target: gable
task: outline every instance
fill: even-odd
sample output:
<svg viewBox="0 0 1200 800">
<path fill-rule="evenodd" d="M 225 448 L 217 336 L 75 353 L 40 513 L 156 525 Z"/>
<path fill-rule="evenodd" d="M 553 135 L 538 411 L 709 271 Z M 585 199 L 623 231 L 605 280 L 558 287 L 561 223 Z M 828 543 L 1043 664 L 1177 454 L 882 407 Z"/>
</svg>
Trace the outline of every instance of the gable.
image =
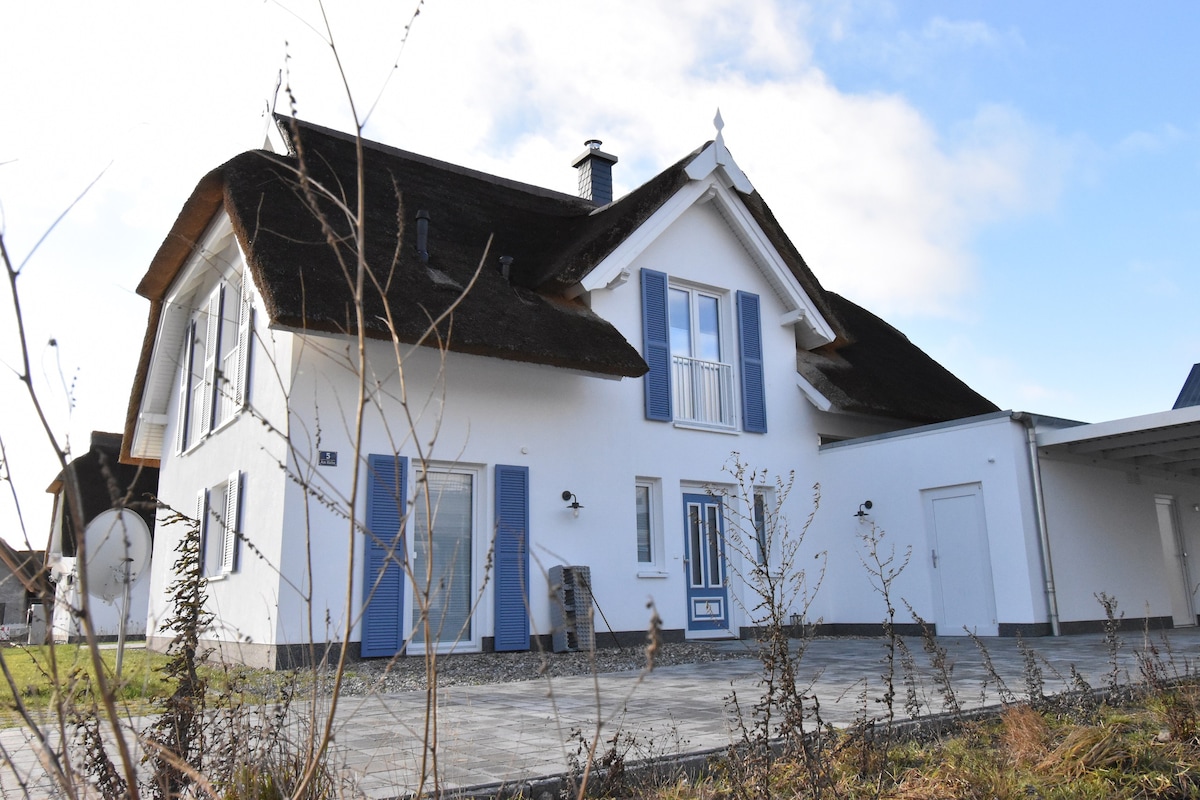
<svg viewBox="0 0 1200 800">
<path fill-rule="evenodd" d="M 720 241 L 737 241 L 736 254 L 726 248 L 722 263 L 748 263 L 756 269 L 782 304 L 784 312 L 779 324 L 795 326 L 798 344 L 809 348 L 831 343 L 837 339 L 836 321 L 824 306 L 821 286 L 781 230 L 772 236 L 767 230 L 778 225 L 760 200 L 748 203 L 758 193 L 746 194 L 742 189 L 753 189 L 729 156 L 726 164 L 719 164 L 713 151 L 718 149 L 719 141 L 709 144 L 693 158 L 684 171 L 687 181 L 581 280 L 581 288 L 590 291 L 619 285 L 628 279 L 635 260 L 664 236 L 673 237 L 672 247 L 692 251 L 697 249 L 686 235 L 682 240 L 670 232 L 680 225 L 698 231 L 696 218 L 703 217 L 708 225 L 718 221 L 727 235 Z M 717 285 L 731 284 L 727 277 Z M 711 165 L 707 172 L 697 166 Z"/>
</svg>

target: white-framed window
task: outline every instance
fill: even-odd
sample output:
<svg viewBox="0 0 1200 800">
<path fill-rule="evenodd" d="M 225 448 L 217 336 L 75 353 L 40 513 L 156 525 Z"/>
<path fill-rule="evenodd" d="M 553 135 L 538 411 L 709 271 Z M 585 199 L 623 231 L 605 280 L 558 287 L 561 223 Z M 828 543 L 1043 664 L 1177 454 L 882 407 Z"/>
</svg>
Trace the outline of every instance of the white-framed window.
<svg viewBox="0 0 1200 800">
<path fill-rule="evenodd" d="M 439 651 L 448 651 L 459 645 L 474 643 L 478 637 L 472 614 L 478 598 L 476 530 L 481 485 L 478 470 L 430 467 L 416 472 L 416 491 L 413 499 L 412 516 L 414 522 L 412 548 L 413 569 L 410 641 L 417 651 L 433 648 Z"/>
<path fill-rule="evenodd" d="M 197 307 L 187 324 L 180 364 L 177 451 L 183 452 L 198 444 L 212 431 L 231 420 L 247 404 L 248 394 L 253 308 L 252 293 L 249 283 L 240 272 L 220 281 Z"/>
<path fill-rule="evenodd" d="M 640 483 L 635 485 L 635 496 L 637 543 L 637 559 L 640 564 L 652 564 L 654 560 L 652 513 L 652 487 Z"/>
<path fill-rule="evenodd" d="M 645 419 L 656 422 L 671 422 L 680 427 L 704 428 L 722 432 L 737 432 L 740 405 L 741 430 L 750 433 L 767 433 L 767 387 L 761 319 L 761 297 L 749 291 L 716 289 L 677 281 L 664 272 L 643 268 L 641 274 L 643 354 L 649 369 L 643 379 Z"/>
<path fill-rule="evenodd" d="M 239 567 L 239 540 L 243 534 L 241 528 L 242 490 L 242 472 L 236 471 L 224 481 L 199 492 L 197 498 L 197 516 L 200 526 L 200 533 L 202 572 L 206 577 L 218 577 L 236 572 Z"/>
<path fill-rule="evenodd" d="M 672 401 L 675 421 L 734 429 L 737 423 L 736 390 L 734 367 L 726 342 L 728 338 L 726 327 L 728 296 L 708 290 L 671 283 L 668 292 L 668 312 L 672 378 Z"/>
<path fill-rule="evenodd" d="M 637 478 L 635 482 L 635 506 L 636 555 L 639 574 L 643 577 L 653 577 L 662 572 L 664 561 L 663 521 L 660 480 L 648 478 Z"/>
</svg>

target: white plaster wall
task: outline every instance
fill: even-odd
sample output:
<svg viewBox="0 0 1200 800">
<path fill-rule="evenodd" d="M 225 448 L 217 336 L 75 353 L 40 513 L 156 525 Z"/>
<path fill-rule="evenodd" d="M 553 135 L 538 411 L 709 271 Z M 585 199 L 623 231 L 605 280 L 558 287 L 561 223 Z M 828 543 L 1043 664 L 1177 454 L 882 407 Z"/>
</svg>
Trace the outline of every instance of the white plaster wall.
<svg viewBox="0 0 1200 800">
<path fill-rule="evenodd" d="M 912 622 L 900 599 L 907 601 L 927 621 L 938 622 L 934 601 L 934 575 L 922 498 L 922 490 L 978 483 L 982 490 L 997 613 L 999 623 L 1045 622 L 1048 618 L 1046 601 L 1041 589 L 1040 555 L 1024 429 L 1005 415 L 949 426 L 933 426 L 888 438 L 833 445 L 822 450 L 819 458 L 822 481 L 822 505 L 810 534 L 828 548 L 828 576 L 817 607 L 825 622 L 878 624 L 884 620 L 885 606 L 879 593 L 872 589 L 860 557 L 867 556 L 861 536 L 872 522 L 884 532 L 885 549 L 894 546 L 899 560 L 910 547 L 912 560 L 894 584 L 893 601 L 899 609 L 898 622 Z M 861 503 L 869 499 L 873 503 L 868 522 L 854 517 Z"/>
<path fill-rule="evenodd" d="M 1200 501 L 1200 486 L 1146 475 L 1132 477 L 1121 471 L 1088 464 L 1043 457 L 1042 470 L 1047 499 L 1046 509 L 1056 581 L 1060 619 L 1065 622 L 1103 619 L 1104 613 L 1095 596 L 1103 592 L 1117 599 L 1120 610 L 1128 617 L 1171 616 L 1172 611 L 1166 578 L 1166 567 L 1155 508 L 1155 494 L 1175 496 L 1186 551 L 1194 554 L 1200 541 L 1200 515 L 1191 508 Z M 1200 563 L 1192 556 L 1189 566 L 1194 582 L 1200 577 Z M 1200 605 L 1194 593 L 1192 603 Z"/>
<path fill-rule="evenodd" d="M 457 461 L 486 467 L 478 494 L 488 529 L 492 523 L 492 467 L 498 463 L 530 467 L 530 532 L 534 574 L 530 593 L 534 632 L 549 633 L 549 604 L 543 570 L 560 563 L 590 565 L 596 600 L 613 630 L 644 630 L 650 617 L 646 603 L 653 601 L 667 629 L 685 628 L 682 498 L 684 488 L 728 484 L 730 476 L 722 470 L 735 450 L 746 464 L 778 474 L 797 469 L 796 490 L 786 512 L 800 520 L 810 512 L 809 486 L 816 481 L 816 412 L 796 387 L 794 331 L 778 323 L 785 309 L 721 220 L 708 208 L 692 209 L 637 259 L 627 284 L 591 295 L 594 310 L 612 323 L 640 350 L 642 340 L 639 271 L 642 266 L 721 290 L 749 290 L 761 295 L 769 434 L 764 435 L 687 429 L 644 419 L 642 380 L 609 380 L 542 366 L 451 353 L 442 365 L 437 352 L 426 347 L 407 354 L 404 376 L 411 408 L 419 416 L 415 440 L 425 444 L 437 438 L 429 453 L 434 461 Z M 293 421 L 293 445 L 314 463 L 316 450 L 338 450 L 339 466 L 315 469 L 316 480 L 333 496 L 348 497 L 353 463 L 350 373 L 346 369 L 346 341 L 314 337 L 297 362 L 294 399 L 311 398 L 315 411 Z M 309 519 L 315 619 L 345 620 L 347 524 L 338 514 L 311 502 L 305 509 L 301 493 L 289 486 L 286 525 L 291 535 Z M 393 451 L 414 458 L 416 451 L 398 400 L 400 389 L 390 345 L 373 341 L 368 347 L 373 377 L 381 382 L 380 404 L 364 418 L 364 453 Z M 664 550 L 663 573 L 652 577 L 636 559 L 634 477 L 655 478 L 661 483 Z M 284 590 L 282 638 L 302 642 L 304 605 L 298 592 Z M 303 554 L 295 537 L 284 555 L 287 575 L 304 574 Z M 492 632 L 490 593 L 485 593 L 476 618 L 485 636 Z M 576 519 L 559 497 L 564 489 L 576 493 L 584 508 Z M 316 431 L 319 412 L 321 437 L 302 440 L 299 431 Z M 359 591 L 352 597 L 351 617 L 358 615 Z M 356 537 L 355 551 L 361 565 L 361 537 Z M 605 621 L 597 616 L 597 631 L 605 631 Z M 726 341 L 736 344 L 731 325 Z"/>
<path fill-rule="evenodd" d="M 242 470 L 242 530 L 248 541 L 240 543 L 240 567 L 235 574 L 214 579 L 209 584 L 209 607 L 217 617 L 208 638 L 238 643 L 274 643 L 277 634 L 279 569 L 283 532 L 283 496 L 287 478 L 281 466 L 287 462 L 287 434 L 286 391 L 290 370 L 292 335 L 271 333 L 262 322 L 268 318 L 260 297 L 255 297 L 255 322 L 247 408 L 183 454 L 175 453 L 178 380 L 169 404 L 171 420 L 166 431 L 160 465 L 159 499 L 170 508 L 159 512 L 156 528 L 153 559 L 156 566 L 150 579 L 147 627 L 152 636 L 171 612 L 168 588 L 174 576 L 171 568 L 178 556 L 175 550 L 185 531 L 181 523 L 169 522 L 174 512 L 194 518 L 198 490 L 223 483 L 235 469 Z"/>
</svg>

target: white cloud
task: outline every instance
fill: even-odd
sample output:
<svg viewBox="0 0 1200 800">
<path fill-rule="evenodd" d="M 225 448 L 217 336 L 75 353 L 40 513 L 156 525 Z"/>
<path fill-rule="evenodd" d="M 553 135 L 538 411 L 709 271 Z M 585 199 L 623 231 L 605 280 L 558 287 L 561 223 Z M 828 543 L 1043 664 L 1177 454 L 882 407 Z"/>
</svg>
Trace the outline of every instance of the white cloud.
<svg viewBox="0 0 1200 800">
<path fill-rule="evenodd" d="M 1118 153 L 1158 153 L 1189 138 L 1188 134 L 1176 126 L 1168 123 L 1163 125 L 1157 130 L 1140 130 L 1129 133 L 1118 143 L 1116 149 Z"/>
<path fill-rule="evenodd" d="M 1023 41 L 1019 34 L 1014 31 L 1001 32 L 981 21 L 973 20 L 951 20 L 941 16 L 934 16 L 926 22 L 919 37 L 927 42 L 967 49 L 1008 47 L 1022 45 Z"/>
</svg>

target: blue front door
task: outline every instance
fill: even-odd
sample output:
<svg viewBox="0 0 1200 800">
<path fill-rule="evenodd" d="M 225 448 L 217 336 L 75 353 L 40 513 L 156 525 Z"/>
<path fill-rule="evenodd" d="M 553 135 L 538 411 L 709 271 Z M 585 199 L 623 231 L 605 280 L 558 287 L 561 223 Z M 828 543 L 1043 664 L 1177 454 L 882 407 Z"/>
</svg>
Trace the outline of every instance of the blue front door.
<svg viewBox="0 0 1200 800">
<path fill-rule="evenodd" d="M 683 501 L 685 536 L 685 563 L 687 571 L 687 634 L 729 633 L 729 616 L 723 519 L 721 498 L 698 494 L 684 494 Z"/>
</svg>

